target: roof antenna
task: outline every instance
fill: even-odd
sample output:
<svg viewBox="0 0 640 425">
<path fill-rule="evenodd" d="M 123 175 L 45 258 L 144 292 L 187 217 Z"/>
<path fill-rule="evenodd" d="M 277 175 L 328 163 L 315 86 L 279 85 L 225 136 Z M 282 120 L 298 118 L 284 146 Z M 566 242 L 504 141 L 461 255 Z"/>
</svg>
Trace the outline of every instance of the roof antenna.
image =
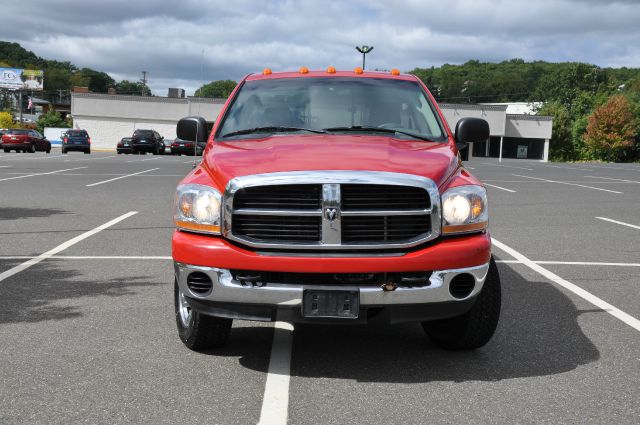
<svg viewBox="0 0 640 425">
<path fill-rule="evenodd" d="M 194 144 L 194 161 L 192 167 L 194 170 L 197 166 L 197 157 L 198 139 L 199 141 L 198 133 L 199 125 L 196 128 L 196 140 Z M 201 65 L 200 74 L 201 88 L 204 85 L 203 80 L 204 54 L 204 49 L 202 49 L 201 56 Z M 200 112 L 201 102 L 198 102 L 198 116 L 200 116 Z M 202 95 L 202 89 L 198 95 L 199 99 Z M 204 148 L 203 151 L 204 154 Z"/>
</svg>

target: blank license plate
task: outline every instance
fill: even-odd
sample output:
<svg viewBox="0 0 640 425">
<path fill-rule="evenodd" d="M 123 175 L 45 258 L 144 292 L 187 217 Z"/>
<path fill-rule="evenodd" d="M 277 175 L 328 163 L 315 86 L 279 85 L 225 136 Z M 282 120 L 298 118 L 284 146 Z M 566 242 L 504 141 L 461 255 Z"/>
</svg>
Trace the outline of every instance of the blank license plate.
<svg viewBox="0 0 640 425">
<path fill-rule="evenodd" d="M 335 290 L 305 290 L 303 293 L 303 304 L 302 309 L 303 317 L 334 318 L 357 318 L 359 311 L 359 291 Z"/>
</svg>

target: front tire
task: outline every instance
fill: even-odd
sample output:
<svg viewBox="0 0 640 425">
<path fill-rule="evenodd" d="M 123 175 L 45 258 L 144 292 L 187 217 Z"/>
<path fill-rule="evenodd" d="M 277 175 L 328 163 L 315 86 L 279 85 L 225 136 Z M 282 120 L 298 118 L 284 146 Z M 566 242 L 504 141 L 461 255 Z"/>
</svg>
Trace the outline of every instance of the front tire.
<svg viewBox="0 0 640 425">
<path fill-rule="evenodd" d="M 232 323 L 232 319 L 221 318 L 205 315 L 196 311 L 189 306 L 188 300 L 181 291 L 176 280 L 174 283 L 174 300 L 176 320 L 179 336 L 183 343 L 189 348 L 196 351 L 205 349 L 222 347 L 226 342 L 229 336 Z"/>
<path fill-rule="evenodd" d="M 468 312 L 460 316 L 441 320 L 422 322 L 423 327 L 426 333 L 435 344 L 447 350 L 472 350 L 483 346 L 488 343 L 495 331 L 499 320 L 501 305 L 501 287 L 499 274 L 495 262 L 492 256 L 486 279 L 482 290 L 478 295 L 474 304 Z"/>
<path fill-rule="evenodd" d="M 61 150 L 62 155 L 63 154 L 67 154 L 67 152 L 63 147 Z"/>
</svg>

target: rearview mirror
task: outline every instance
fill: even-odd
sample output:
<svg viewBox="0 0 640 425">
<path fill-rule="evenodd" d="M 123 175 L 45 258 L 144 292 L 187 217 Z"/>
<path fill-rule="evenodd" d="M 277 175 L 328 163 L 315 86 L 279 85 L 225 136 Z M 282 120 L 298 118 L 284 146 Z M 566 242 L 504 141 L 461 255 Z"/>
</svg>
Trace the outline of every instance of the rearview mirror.
<svg viewBox="0 0 640 425">
<path fill-rule="evenodd" d="M 488 140 L 490 136 L 490 131 L 488 122 L 484 119 L 467 117 L 459 120 L 455 129 L 455 135 L 456 145 L 459 150 L 466 148 L 468 143 L 482 142 Z"/>
<path fill-rule="evenodd" d="M 197 116 L 190 117 L 183 118 L 178 122 L 176 130 L 177 137 L 183 140 L 200 143 L 206 143 L 208 137 L 206 120 L 204 118 Z"/>
</svg>

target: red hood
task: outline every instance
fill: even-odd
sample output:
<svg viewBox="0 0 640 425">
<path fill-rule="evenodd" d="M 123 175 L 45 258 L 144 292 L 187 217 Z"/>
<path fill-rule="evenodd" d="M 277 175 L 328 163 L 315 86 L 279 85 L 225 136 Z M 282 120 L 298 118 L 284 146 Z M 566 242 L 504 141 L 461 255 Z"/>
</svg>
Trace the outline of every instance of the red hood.
<svg viewBox="0 0 640 425">
<path fill-rule="evenodd" d="M 222 190 L 230 179 L 240 176 L 255 174 L 288 171 L 331 170 L 360 170 L 393 172 L 414 174 L 430 178 L 439 186 L 457 169 L 457 157 L 448 143 L 434 143 L 394 138 L 386 136 L 358 135 L 313 135 L 283 135 L 257 139 L 228 142 L 216 142 L 207 152 L 203 162 L 204 167 L 217 187 Z M 196 171 L 185 179 L 195 183 L 207 184 L 202 173 Z"/>
</svg>

